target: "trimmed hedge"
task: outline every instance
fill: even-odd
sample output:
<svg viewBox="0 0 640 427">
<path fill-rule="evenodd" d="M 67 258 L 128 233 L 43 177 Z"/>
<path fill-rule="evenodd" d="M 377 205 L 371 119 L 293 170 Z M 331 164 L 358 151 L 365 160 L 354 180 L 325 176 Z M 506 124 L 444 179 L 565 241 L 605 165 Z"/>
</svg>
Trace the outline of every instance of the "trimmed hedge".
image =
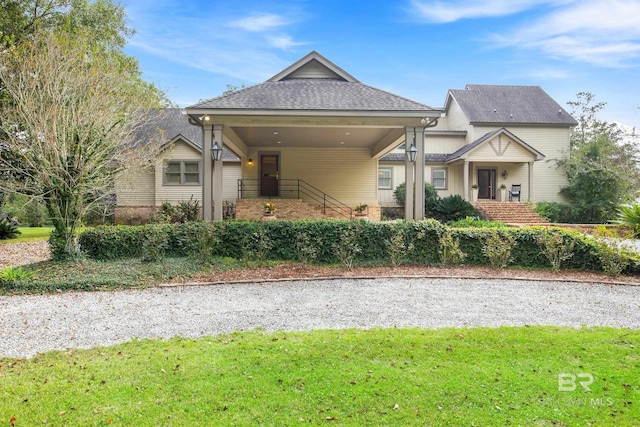
<svg viewBox="0 0 640 427">
<path fill-rule="evenodd" d="M 566 242 L 572 241 L 574 245 L 574 255 L 563 263 L 563 268 L 602 271 L 597 242 L 581 233 L 557 228 L 547 229 L 540 227 L 512 228 L 484 228 L 480 227 L 458 228 L 448 227 L 433 219 L 417 222 L 382 222 L 327 220 L 303 220 L 261 222 L 245 221 L 229 221 L 210 224 L 201 221 L 181 224 L 154 224 L 142 226 L 103 226 L 90 229 L 82 233 L 79 238 L 81 248 L 89 258 L 100 260 L 141 257 L 144 238 L 150 233 L 160 231 L 166 233 L 168 243 L 167 256 L 188 256 L 196 247 L 198 238 L 212 229 L 220 242 L 213 248 L 212 255 L 242 259 L 246 254 L 246 249 L 254 244 L 260 230 L 268 237 L 271 247 L 267 255 L 270 260 L 297 260 L 296 242 L 298 234 L 305 233 L 317 248 L 317 256 L 315 262 L 328 264 L 339 263 L 335 248 L 346 229 L 356 230 L 358 244 L 361 250 L 356 259 L 361 264 L 390 264 L 389 242 L 395 233 L 403 233 L 407 246 L 413 244 L 413 249 L 406 258 L 407 263 L 418 265 L 439 265 L 439 239 L 447 232 L 459 240 L 462 251 L 467 255 L 465 263 L 471 265 L 488 265 L 482 250 L 483 241 L 492 233 L 504 236 L 512 236 L 517 243 L 512 251 L 513 265 L 530 268 L 548 268 L 550 263 L 540 250 L 538 239 L 546 233 L 559 233 Z M 625 273 L 640 274 L 640 259 L 631 257 Z"/>
</svg>

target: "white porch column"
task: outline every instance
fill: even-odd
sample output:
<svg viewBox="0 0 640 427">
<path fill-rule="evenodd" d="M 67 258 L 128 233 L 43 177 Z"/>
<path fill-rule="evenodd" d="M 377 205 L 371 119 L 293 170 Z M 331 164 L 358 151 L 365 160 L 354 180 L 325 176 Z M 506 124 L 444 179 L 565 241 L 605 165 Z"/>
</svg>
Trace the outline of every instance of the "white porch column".
<svg viewBox="0 0 640 427">
<path fill-rule="evenodd" d="M 470 193 L 469 174 L 470 162 L 466 161 L 464 162 L 463 171 L 463 194 L 464 200 L 469 201 L 470 199 Z"/>
<path fill-rule="evenodd" d="M 218 161 L 214 161 L 213 174 L 213 185 L 212 183 L 213 191 L 213 221 L 222 221 L 223 219 L 223 161 L 222 159 Z M 213 137 L 221 149 L 224 147 L 223 140 L 223 125 L 213 125 Z"/>
<path fill-rule="evenodd" d="M 202 128 L 203 136 L 202 163 L 203 167 L 202 190 L 202 199 L 203 219 L 206 221 L 212 221 L 212 160 L 211 156 L 212 138 L 212 126 L 208 125 L 203 125 Z"/>
<path fill-rule="evenodd" d="M 532 162 L 528 162 L 528 196 L 527 201 L 531 203 L 531 198 L 533 187 L 533 167 L 534 163 Z"/>
<path fill-rule="evenodd" d="M 414 180 L 414 164 L 409 159 L 407 153 L 413 140 L 413 131 L 408 128 L 405 128 L 405 220 L 409 221 L 414 219 Z"/>
<path fill-rule="evenodd" d="M 416 129 L 414 127 L 415 135 L 415 143 L 417 151 L 415 166 L 415 208 L 414 219 L 418 221 L 424 220 L 425 191 L 424 193 L 425 184 L 425 130 L 423 126 Z"/>
</svg>

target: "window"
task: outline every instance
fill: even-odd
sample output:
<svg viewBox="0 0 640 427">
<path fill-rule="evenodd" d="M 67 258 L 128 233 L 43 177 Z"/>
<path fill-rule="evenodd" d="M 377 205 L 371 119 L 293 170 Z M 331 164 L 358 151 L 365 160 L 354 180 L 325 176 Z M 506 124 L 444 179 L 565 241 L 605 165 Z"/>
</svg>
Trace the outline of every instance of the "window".
<svg viewBox="0 0 640 427">
<path fill-rule="evenodd" d="M 431 182 L 434 188 L 438 189 L 447 190 L 447 168 L 432 168 L 432 177 Z"/>
<path fill-rule="evenodd" d="M 166 163 L 164 173 L 164 185 L 200 185 L 200 161 L 171 161 Z"/>
<path fill-rule="evenodd" d="M 378 188 L 381 189 L 389 190 L 393 189 L 392 184 L 393 186 L 392 180 L 393 172 L 392 174 L 393 169 L 390 167 L 380 167 L 378 171 Z"/>
</svg>

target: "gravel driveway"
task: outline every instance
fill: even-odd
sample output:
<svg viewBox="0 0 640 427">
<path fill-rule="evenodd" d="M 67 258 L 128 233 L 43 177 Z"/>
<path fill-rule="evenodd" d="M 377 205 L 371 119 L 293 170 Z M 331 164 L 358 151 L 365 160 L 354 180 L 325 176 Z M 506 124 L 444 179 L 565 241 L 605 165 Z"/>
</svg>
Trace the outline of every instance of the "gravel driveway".
<svg viewBox="0 0 640 427">
<path fill-rule="evenodd" d="M 424 279 L 381 278 L 369 280 L 349 279 L 199 286 L 160 287 L 139 290 L 0 297 L 0 357 L 29 357 L 48 350 L 72 348 L 83 348 L 120 343 L 136 338 L 212 335 L 261 327 L 268 331 L 353 328 L 412 326 L 428 328 L 515 325 L 533 325 L 604 326 L 640 328 L 640 287 L 562 282 L 532 282 L 516 280 Z"/>
</svg>

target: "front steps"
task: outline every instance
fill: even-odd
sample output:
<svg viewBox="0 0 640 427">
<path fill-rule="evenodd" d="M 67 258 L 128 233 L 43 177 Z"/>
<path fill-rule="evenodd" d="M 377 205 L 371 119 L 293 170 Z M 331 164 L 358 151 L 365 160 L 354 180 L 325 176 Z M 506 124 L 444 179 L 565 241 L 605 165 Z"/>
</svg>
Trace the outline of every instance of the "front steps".
<svg viewBox="0 0 640 427">
<path fill-rule="evenodd" d="M 483 219 L 502 222 L 509 224 L 518 224 L 539 225 L 548 224 L 548 221 L 537 214 L 529 203 L 519 202 L 478 201 L 473 205 Z"/>
</svg>

